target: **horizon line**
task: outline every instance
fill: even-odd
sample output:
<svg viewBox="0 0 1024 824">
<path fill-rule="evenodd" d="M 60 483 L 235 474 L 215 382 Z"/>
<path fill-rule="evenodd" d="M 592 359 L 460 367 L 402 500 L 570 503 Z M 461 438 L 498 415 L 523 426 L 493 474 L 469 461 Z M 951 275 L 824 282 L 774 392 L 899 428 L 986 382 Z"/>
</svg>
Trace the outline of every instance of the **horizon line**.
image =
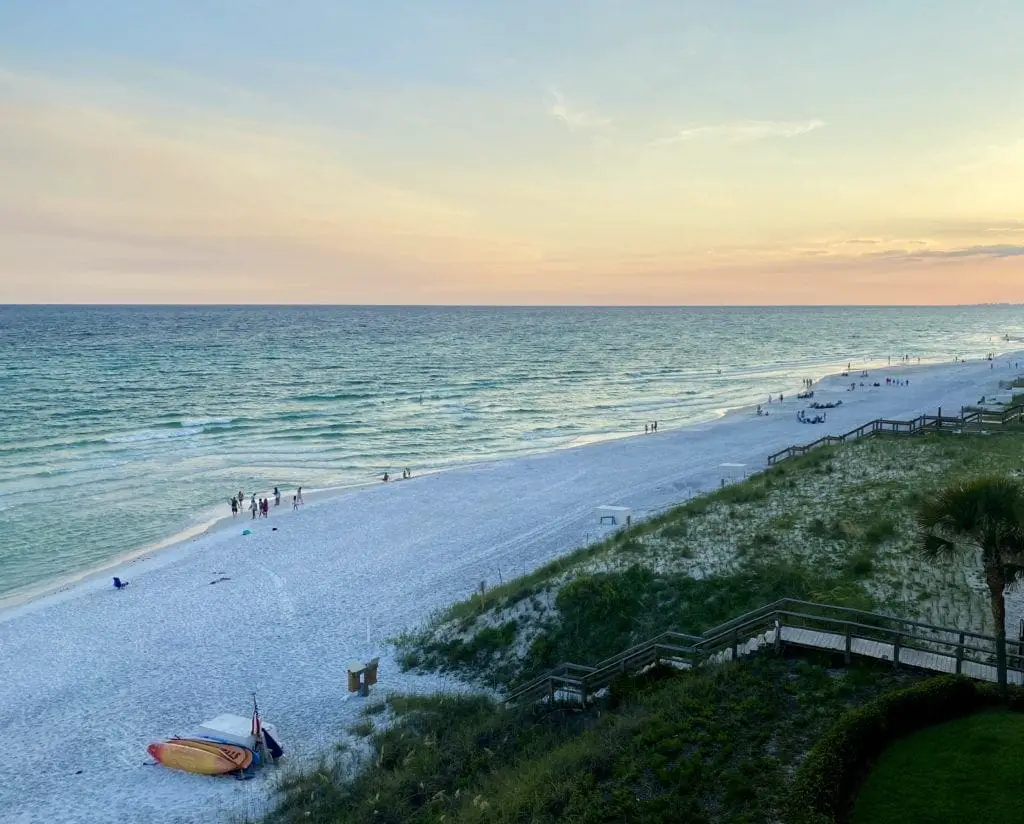
<svg viewBox="0 0 1024 824">
<path fill-rule="evenodd" d="M 361 304 L 357 303 L 159 303 L 137 302 L 111 303 L 0 303 L 0 309 L 23 308 L 193 308 L 228 309 L 265 308 L 346 308 L 377 309 L 590 309 L 822 309 L 826 308 L 901 309 L 977 308 L 988 307 L 1024 307 L 1024 303 L 1007 302 L 995 302 L 952 304 L 818 304 L 620 304 L 577 304 L 429 303 L 414 304 L 394 303 Z"/>
</svg>

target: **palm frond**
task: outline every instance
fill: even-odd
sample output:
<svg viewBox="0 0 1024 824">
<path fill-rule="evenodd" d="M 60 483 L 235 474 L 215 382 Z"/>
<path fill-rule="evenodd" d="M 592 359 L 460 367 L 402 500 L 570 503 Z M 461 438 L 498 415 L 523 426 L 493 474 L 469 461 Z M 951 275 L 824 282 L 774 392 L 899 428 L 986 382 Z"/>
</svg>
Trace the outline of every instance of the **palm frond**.
<svg viewBox="0 0 1024 824">
<path fill-rule="evenodd" d="M 964 553 L 965 549 L 962 544 L 936 533 L 926 533 L 919 536 L 919 550 L 923 556 L 931 560 L 947 560 Z"/>
<path fill-rule="evenodd" d="M 1024 562 L 1024 486 L 1014 478 L 996 476 L 976 478 L 956 484 L 941 490 L 923 504 L 917 514 L 918 546 L 923 556 L 935 559 L 947 559 L 970 547 L 981 548 L 986 564 L 999 563 L 1013 555 Z"/>
</svg>

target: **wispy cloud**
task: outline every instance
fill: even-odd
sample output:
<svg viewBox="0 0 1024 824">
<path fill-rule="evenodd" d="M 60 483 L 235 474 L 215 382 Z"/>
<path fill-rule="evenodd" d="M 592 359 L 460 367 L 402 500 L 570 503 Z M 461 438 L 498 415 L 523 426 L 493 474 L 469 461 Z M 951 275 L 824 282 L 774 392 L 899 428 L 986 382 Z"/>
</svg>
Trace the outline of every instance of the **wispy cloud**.
<svg viewBox="0 0 1024 824">
<path fill-rule="evenodd" d="M 719 139 L 731 144 L 750 142 L 775 138 L 788 138 L 800 136 L 824 127 L 826 123 L 818 118 L 802 121 L 779 121 L 745 120 L 722 124 L 702 126 L 681 130 L 672 135 L 652 141 L 656 145 L 665 145 L 700 139 Z"/>
<path fill-rule="evenodd" d="M 566 125 L 569 129 L 574 130 L 605 127 L 611 124 L 610 119 L 602 117 L 569 104 L 564 97 L 557 89 L 551 88 L 548 92 L 549 102 L 547 108 L 549 114 Z"/>
<path fill-rule="evenodd" d="M 993 245 L 977 245 L 961 248 L 942 250 L 929 249 L 917 251 L 910 251 L 896 250 L 878 253 L 880 256 L 891 257 L 905 257 L 911 259 L 955 259 L 978 258 L 1007 258 L 1024 256 L 1024 245 L 1008 244 L 995 244 Z"/>
</svg>

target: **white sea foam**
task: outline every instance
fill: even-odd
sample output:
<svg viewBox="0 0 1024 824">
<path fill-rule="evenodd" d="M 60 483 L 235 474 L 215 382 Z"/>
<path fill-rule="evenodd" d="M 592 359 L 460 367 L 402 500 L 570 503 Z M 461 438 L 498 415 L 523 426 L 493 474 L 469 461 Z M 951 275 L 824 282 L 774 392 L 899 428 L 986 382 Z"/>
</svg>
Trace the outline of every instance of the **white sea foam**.
<svg viewBox="0 0 1024 824">
<path fill-rule="evenodd" d="M 185 429 L 199 428 L 210 425 L 219 425 L 228 424 L 234 421 L 235 417 L 210 417 L 191 419 L 186 419 L 181 421 L 180 426 Z"/>
<path fill-rule="evenodd" d="M 203 427 L 199 425 L 185 426 L 175 429 L 153 429 L 112 436 L 105 438 L 107 443 L 118 444 L 165 440 L 177 438 L 189 437 L 203 432 Z"/>
</svg>

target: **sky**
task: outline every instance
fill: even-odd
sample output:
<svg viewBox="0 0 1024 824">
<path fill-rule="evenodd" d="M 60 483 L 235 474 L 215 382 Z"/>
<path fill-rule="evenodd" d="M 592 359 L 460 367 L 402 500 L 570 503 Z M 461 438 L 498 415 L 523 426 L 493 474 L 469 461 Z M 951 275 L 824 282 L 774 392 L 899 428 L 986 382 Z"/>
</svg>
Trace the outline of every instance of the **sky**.
<svg viewBox="0 0 1024 824">
<path fill-rule="evenodd" d="M 0 5 L 0 303 L 206 303 L 711 305 L 1024 303 L 1024 4 L 1017 0 L 915 0 L 836 3 L 813 0 L 515 0 L 380 0 L 357 3 L 339 0 L 4 0 Z"/>
</svg>

